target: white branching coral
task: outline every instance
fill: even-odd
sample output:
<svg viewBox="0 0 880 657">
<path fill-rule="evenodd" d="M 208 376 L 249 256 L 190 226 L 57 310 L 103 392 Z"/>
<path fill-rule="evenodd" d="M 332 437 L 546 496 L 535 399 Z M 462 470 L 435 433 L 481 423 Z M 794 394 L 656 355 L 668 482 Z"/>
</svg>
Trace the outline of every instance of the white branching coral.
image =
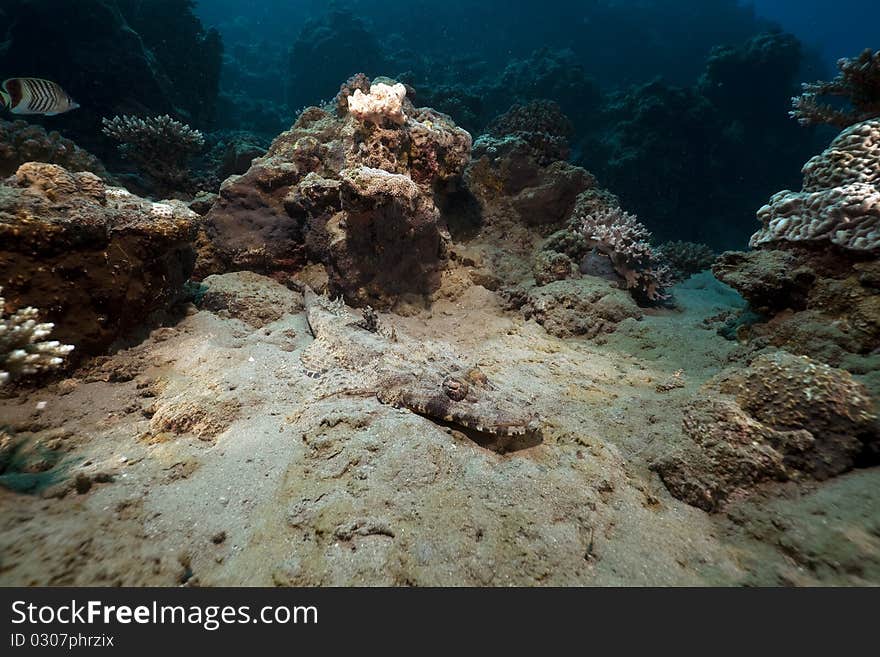
<svg viewBox="0 0 880 657">
<path fill-rule="evenodd" d="M 370 88 L 370 94 L 365 94 L 359 89 L 355 90 L 354 94 L 348 97 L 348 109 L 351 115 L 363 122 L 369 122 L 379 125 L 384 121 L 388 120 L 398 125 L 402 125 L 406 122 L 407 118 L 403 108 L 403 101 L 406 96 L 406 88 L 403 84 L 398 83 L 392 86 L 384 83 L 375 83 Z"/>
<path fill-rule="evenodd" d="M 5 300 L 2 296 L 2 288 L 0 288 L 0 387 L 21 376 L 34 374 L 55 369 L 63 363 L 64 359 L 75 347 L 68 345 L 62 345 L 59 341 L 46 341 L 54 327 L 52 323 L 38 323 L 38 310 L 32 307 L 21 309 L 7 317 L 3 311 Z"/>
<path fill-rule="evenodd" d="M 668 267 L 650 245 L 651 234 L 635 215 L 630 214 L 617 207 L 596 210 L 579 202 L 575 208 L 573 217 L 588 245 L 609 258 L 615 270 L 624 280 L 628 289 L 641 294 L 653 302 L 667 298 L 663 290 L 672 285 L 672 276 Z"/>
<path fill-rule="evenodd" d="M 186 165 L 189 158 L 198 153 L 205 146 L 205 139 L 201 132 L 166 115 L 157 117 L 143 118 L 132 116 L 117 116 L 112 119 L 103 118 L 103 134 L 119 142 L 119 150 L 122 155 L 136 164 L 139 169 L 158 183 L 173 188 L 183 185 L 190 176 Z"/>
</svg>

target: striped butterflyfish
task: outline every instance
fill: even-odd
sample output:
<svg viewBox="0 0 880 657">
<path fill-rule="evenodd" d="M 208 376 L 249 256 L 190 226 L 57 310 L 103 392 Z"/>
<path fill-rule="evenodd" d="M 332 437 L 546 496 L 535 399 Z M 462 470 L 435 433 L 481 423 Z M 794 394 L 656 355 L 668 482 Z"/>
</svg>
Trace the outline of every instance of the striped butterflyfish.
<svg viewBox="0 0 880 657">
<path fill-rule="evenodd" d="M 38 114 L 48 116 L 55 116 L 76 109 L 80 106 L 56 83 L 38 78 L 12 78 L 4 81 L 0 87 L 0 99 L 5 107 L 9 109 L 13 114 L 26 115 Z"/>
</svg>

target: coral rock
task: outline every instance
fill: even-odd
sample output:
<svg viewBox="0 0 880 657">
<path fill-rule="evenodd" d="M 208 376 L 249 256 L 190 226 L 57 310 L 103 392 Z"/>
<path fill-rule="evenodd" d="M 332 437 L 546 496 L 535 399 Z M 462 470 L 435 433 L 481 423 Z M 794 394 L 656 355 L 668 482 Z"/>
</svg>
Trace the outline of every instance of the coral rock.
<svg viewBox="0 0 880 657">
<path fill-rule="evenodd" d="M 719 376 L 713 385 L 724 397 L 711 396 L 693 401 L 685 412 L 683 428 L 693 441 L 692 449 L 666 459 L 655 465 L 665 484 L 676 497 L 708 511 L 716 510 L 732 495 L 749 491 L 762 482 L 781 481 L 802 476 L 824 479 L 840 474 L 852 468 L 861 454 L 874 446 L 880 434 L 867 390 L 847 373 L 804 357 L 779 352 L 758 357 L 748 368 Z"/>
<path fill-rule="evenodd" d="M 642 313 L 629 294 L 604 280 L 591 276 L 575 280 L 561 280 L 527 290 L 521 311 L 526 318 L 533 318 L 552 335 L 559 337 L 585 336 L 591 338 L 614 331 L 619 323 L 627 318 L 642 319 Z"/>
<path fill-rule="evenodd" d="M 46 320 L 55 324 L 54 337 L 76 346 L 75 356 L 99 353 L 129 331 L 142 325 L 149 314 L 165 308 L 181 294 L 184 282 L 191 276 L 195 256 L 192 244 L 198 225 L 198 216 L 179 202 L 151 203 L 118 188 L 108 187 L 92 173 L 71 173 L 56 165 L 31 163 L 21 166 L 16 174 L 0 184 L 0 278 L 10 302 L 19 307 L 31 305 L 41 308 Z"/>
</svg>

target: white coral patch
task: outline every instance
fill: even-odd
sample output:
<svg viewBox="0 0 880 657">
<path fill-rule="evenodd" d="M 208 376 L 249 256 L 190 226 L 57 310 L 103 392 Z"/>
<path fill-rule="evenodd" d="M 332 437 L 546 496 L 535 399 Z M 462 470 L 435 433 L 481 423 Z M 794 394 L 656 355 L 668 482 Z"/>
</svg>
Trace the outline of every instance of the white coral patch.
<svg viewBox="0 0 880 657">
<path fill-rule="evenodd" d="M 348 99 L 348 106 L 350 114 L 361 121 L 373 123 L 379 125 L 386 119 L 398 125 L 404 124 L 407 119 L 403 109 L 403 101 L 406 96 L 406 87 L 402 84 L 398 83 L 392 86 L 384 83 L 377 83 L 372 85 L 369 94 L 364 94 L 359 88 Z"/>
</svg>

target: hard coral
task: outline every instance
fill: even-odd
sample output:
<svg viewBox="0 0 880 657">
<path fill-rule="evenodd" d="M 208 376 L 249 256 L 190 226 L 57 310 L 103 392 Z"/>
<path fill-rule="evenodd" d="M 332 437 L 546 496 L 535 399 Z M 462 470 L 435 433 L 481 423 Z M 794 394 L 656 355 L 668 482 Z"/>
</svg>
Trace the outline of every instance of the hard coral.
<svg viewBox="0 0 880 657">
<path fill-rule="evenodd" d="M 7 317 L 5 311 L 5 299 L 0 295 L 0 387 L 20 376 L 36 374 L 58 368 L 64 361 L 65 357 L 75 348 L 71 345 L 64 345 L 57 341 L 45 340 L 50 334 L 55 326 L 51 323 L 38 323 L 39 311 L 32 307 L 20 309 Z"/>
<path fill-rule="evenodd" d="M 392 85 L 381 83 L 375 83 L 370 88 L 369 94 L 364 94 L 360 89 L 356 89 L 352 95 L 348 97 L 348 112 L 357 119 L 364 122 L 370 122 L 376 125 L 380 125 L 387 120 L 397 125 L 402 125 L 406 122 L 407 118 L 403 108 L 403 102 L 407 92 L 405 85 L 399 83 Z"/>
<path fill-rule="evenodd" d="M 579 205 L 575 207 L 573 218 L 579 222 L 588 245 L 609 257 L 618 274 L 624 279 L 627 289 L 643 295 L 652 302 L 666 298 L 662 291 L 673 284 L 668 266 L 662 262 L 650 244 L 651 234 L 638 220 L 636 216 L 629 214 L 618 207 L 591 212 Z"/>
<path fill-rule="evenodd" d="M 103 134 L 119 142 L 119 150 L 122 155 L 136 164 L 140 170 L 167 191 L 186 187 L 189 176 L 187 160 L 201 150 L 205 143 L 202 133 L 166 115 L 144 119 L 133 116 L 117 116 L 112 119 L 103 119 Z"/>
<path fill-rule="evenodd" d="M 758 215 L 764 226 L 751 238 L 750 245 L 754 247 L 774 242 L 827 242 L 855 251 L 871 252 L 880 249 L 880 119 L 874 119 L 854 125 L 843 131 L 822 154 L 810 160 L 803 169 L 804 177 L 803 192 L 782 191 L 773 196 L 768 204 L 759 210 Z"/>
<path fill-rule="evenodd" d="M 715 260 L 715 253 L 705 244 L 683 241 L 670 241 L 660 245 L 656 251 L 669 266 L 674 280 L 678 281 L 685 280 L 690 276 L 710 268 Z"/>
<path fill-rule="evenodd" d="M 841 128 L 845 128 L 869 119 L 880 117 L 880 51 L 873 52 L 870 48 L 864 51 L 855 59 L 842 58 L 837 62 L 840 72 L 836 78 L 829 82 L 815 82 L 802 85 L 803 93 L 791 99 L 794 109 L 789 114 L 803 125 L 828 124 Z M 850 104 L 850 109 L 840 109 L 830 104 L 819 102 L 824 96 L 845 98 Z"/>
</svg>

